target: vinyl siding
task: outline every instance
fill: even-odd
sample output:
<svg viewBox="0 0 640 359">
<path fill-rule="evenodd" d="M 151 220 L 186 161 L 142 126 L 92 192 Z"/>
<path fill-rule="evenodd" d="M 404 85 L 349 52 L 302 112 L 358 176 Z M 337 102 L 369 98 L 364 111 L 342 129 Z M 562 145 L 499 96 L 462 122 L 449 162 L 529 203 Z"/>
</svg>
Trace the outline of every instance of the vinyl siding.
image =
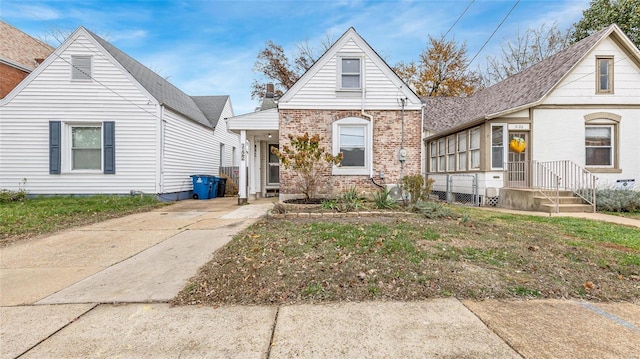
<svg viewBox="0 0 640 359">
<path fill-rule="evenodd" d="M 164 114 L 163 173 L 162 172 L 163 193 L 171 193 L 192 190 L 192 180 L 189 175 L 200 174 L 214 175 L 217 171 L 217 156 L 219 144 L 214 141 L 213 130 L 205 127 L 194 121 L 188 119 L 170 109 L 165 109 Z"/>
<path fill-rule="evenodd" d="M 543 104 L 582 104 L 586 103 L 599 104 L 633 104 L 640 105 L 640 72 L 640 68 L 630 60 L 627 54 L 610 38 L 606 38 L 579 63 L 573 70 L 553 91 L 545 100 Z M 613 94 L 596 94 L 596 56 L 614 56 L 613 74 L 614 78 Z"/>
<path fill-rule="evenodd" d="M 143 91 L 116 65 L 84 36 L 78 36 L 59 57 L 54 56 L 45 68 L 35 76 L 29 77 L 25 87 L 0 108 L 0 187 L 15 190 L 25 178 L 27 191 L 31 194 L 68 194 L 127 193 L 132 190 L 155 193 L 156 144 L 157 108 Z M 115 121 L 115 143 L 116 175 L 106 175 L 99 173 L 66 173 L 63 168 L 69 168 L 69 152 L 64 147 L 62 155 L 63 173 L 58 175 L 49 175 L 49 121 L 57 121 L 79 123 L 99 123 L 106 121 Z M 72 55 L 92 55 L 93 81 L 71 81 L 70 64 Z"/>
<path fill-rule="evenodd" d="M 239 165 L 240 159 L 240 150 L 239 135 L 228 131 L 227 128 L 228 126 L 226 118 L 230 118 L 234 115 L 231 106 L 230 101 L 227 102 L 214 131 L 214 140 L 216 144 L 214 147 L 214 151 L 215 167 L 212 174 L 219 175 L 219 167 L 224 166 L 233 166 L 232 159 L 232 147 L 236 148 L 236 159 L 237 163 L 234 165 Z M 220 143 L 224 143 L 225 153 L 223 157 L 223 163 L 219 163 L 221 156 L 219 155 Z"/>
<path fill-rule="evenodd" d="M 359 54 L 364 61 L 364 73 L 360 75 L 364 77 L 363 89 L 365 93 L 365 99 L 364 108 L 371 110 L 381 110 L 385 109 L 394 110 L 400 109 L 399 98 L 403 97 L 401 90 L 388 76 L 384 69 L 378 66 L 374 60 L 367 55 L 366 51 L 357 45 L 355 41 L 351 39 L 332 57 L 303 85 L 287 103 L 280 102 L 279 107 L 283 109 L 333 109 L 356 110 L 362 108 L 362 91 L 343 91 L 337 90 L 338 72 L 338 64 L 341 54 L 346 54 L 350 55 Z M 415 109 L 420 108 L 420 103 L 410 105 Z"/>
</svg>

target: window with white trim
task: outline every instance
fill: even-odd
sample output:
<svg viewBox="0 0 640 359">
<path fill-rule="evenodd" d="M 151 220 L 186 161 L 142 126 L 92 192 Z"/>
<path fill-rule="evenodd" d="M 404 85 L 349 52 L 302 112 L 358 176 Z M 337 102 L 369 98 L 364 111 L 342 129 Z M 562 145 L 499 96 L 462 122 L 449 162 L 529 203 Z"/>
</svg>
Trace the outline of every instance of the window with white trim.
<svg viewBox="0 0 640 359">
<path fill-rule="evenodd" d="M 613 93 L 613 66 L 614 60 L 612 56 L 597 56 L 596 59 L 596 65 L 597 69 L 596 74 L 596 93 Z"/>
<path fill-rule="evenodd" d="M 340 65 L 340 89 L 352 90 L 361 89 L 361 59 L 358 57 L 339 57 Z"/>
<path fill-rule="evenodd" d="M 458 171 L 466 171 L 467 167 L 467 131 L 462 132 L 458 133 L 457 137 L 458 167 Z"/>
<path fill-rule="evenodd" d="M 506 141 L 505 134 L 506 136 L 505 126 L 502 124 L 491 124 L 491 169 L 503 169 L 505 160 L 505 145 Z"/>
<path fill-rule="evenodd" d="M 447 171 L 455 171 L 456 169 L 456 137 L 455 135 L 451 135 L 447 137 Z"/>
<path fill-rule="evenodd" d="M 232 146 L 231 157 L 231 166 L 237 166 L 237 154 L 236 147 L 234 146 Z"/>
<path fill-rule="evenodd" d="M 480 168 L 480 129 L 481 128 L 477 127 L 469 130 L 469 136 L 470 140 L 469 144 L 470 154 L 470 169 L 472 170 Z"/>
<path fill-rule="evenodd" d="M 363 175 L 368 174 L 372 165 L 372 139 L 370 135 L 370 122 L 360 118 L 351 117 L 335 121 L 332 126 L 333 132 L 333 149 L 332 153 L 336 155 L 341 152 L 343 156 L 340 166 L 334 166 L 332 173 L 335 175 Z"/>
<path fill-rule="evenodd" d="M 219 149 L 219 156 L 220 166 L 223 167 L 225 166 L 225 144 L 221 143 L 220 142 Z"/>
<path fill-rule="evenodd" d="M 90 81 L 92 78 L 92 56 L 82 55 L 72 55 L 71 58 L 71 79 L 75 81 Z"/>
<path fill-rule="evenodd" d="M 68 168 L 69 171 L 102 171 L 102 128 L 101 124 L 67 124 L 67 155 L 69 167 Z"/>
</svg>

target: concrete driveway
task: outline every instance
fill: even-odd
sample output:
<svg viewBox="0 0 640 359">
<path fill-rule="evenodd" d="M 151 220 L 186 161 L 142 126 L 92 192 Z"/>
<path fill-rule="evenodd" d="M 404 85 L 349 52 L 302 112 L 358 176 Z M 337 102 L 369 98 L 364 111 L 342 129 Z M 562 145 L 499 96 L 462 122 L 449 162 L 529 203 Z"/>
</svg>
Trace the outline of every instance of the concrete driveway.
<svg viewBox="0 0 640 359">
<path fill-rule="evenodd" d="M 591 303 L 563 300 L 507 301 L 462 301 L 452 298 L 410 302 L 376 302 L 273 306 L 172 307 L 167 303 L 211 256 L 236 233 L 252 223 L 274 204 L 266 199 L 238 208 L 235 198 L 219 198 L 205 201 L 185 201 L 150 212 L 133 215 L 59 233 L 0 249 L 0 358 L 404 358 L 640 358 L 640 306 L 630 303 Z"/>
</svg>

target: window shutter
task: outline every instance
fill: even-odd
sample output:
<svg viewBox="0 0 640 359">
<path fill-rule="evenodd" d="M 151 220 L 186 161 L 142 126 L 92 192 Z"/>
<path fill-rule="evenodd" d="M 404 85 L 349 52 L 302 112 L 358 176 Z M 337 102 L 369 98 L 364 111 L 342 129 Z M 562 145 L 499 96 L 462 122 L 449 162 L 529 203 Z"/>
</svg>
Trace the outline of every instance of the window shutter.
<svg viewBox="0 0 640 359">
<path fill-rule="evenodd" d="M 115 174 L 115 122 L 111 121 L 103 122 L 103 142 L 104 164 L 104 174 Z"/>
<path fill-rule="evenodd" d="M 49 174 L 60 174 L 61 168 L 61 121 L 49 121 L 49 140 L 50 154 L 49 161 L 50 165 Z"/>
</svg>

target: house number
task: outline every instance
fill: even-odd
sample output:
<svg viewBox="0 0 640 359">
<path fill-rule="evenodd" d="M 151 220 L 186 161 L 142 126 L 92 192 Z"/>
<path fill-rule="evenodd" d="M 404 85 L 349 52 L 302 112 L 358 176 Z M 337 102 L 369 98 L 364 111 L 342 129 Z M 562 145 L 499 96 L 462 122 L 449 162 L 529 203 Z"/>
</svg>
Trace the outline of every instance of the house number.
<svg viewBox="0 0 640 359">
<path fill-rule="evenodd" d="M 508 127 L 509 130 L 528 130 L 530 129 L 530 125 L 528 124 L 509 124 Z"/>
</svg>

